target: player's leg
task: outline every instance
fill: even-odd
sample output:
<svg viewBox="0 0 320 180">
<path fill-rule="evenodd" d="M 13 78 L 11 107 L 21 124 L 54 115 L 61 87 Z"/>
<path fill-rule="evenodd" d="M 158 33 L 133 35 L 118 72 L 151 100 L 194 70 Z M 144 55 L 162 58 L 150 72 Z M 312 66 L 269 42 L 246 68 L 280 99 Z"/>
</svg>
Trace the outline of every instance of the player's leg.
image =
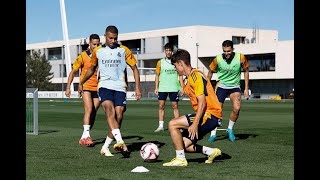
<svg viewBox="0 0 320 180">
<path fill-rule="evenodd" d="M 170 91 L 169 96 L 172 106 L 174 117 L 177 118 L 180 116 L 178 106 L 179 96 L 179 92 L 171 92 Z"/>
<path fill-rule="evenodd" d="M 189 133 L 188 132 L 184 132 L 184 141 L 185 147 L 187 152 L 192 152 L 201 153 L 207 156 L 208 158 L 209 159 L 204 162 L 206 163 L 212 163 L 215 158 L 220 155 L 221 155 L 221 150 L 218 148 L 213 148 L 197 144 L 198 140 L 202 139 L 206 134 L 210 133 L 211 130 L 216 128 L 216 127 L 220 126 L 219 123 L 220 119 L 219 119 L 212 115 L 206 116 L 206 115 L 202 117 L 204 119 L 205 123 L 200 126 L 198 130 L 198 139 L 193 139 L 192 141 L 189 137 Z"/>
<path fill-rule="evenodd" d="M 92 112 L 90 116 L 90 131 L 93 127 L 95 122 L 97 112 L 100 105 L 100 103 L 97 91 L 91 91 L 91 96 L 93 103 Z"/>
<path fill-rule="evenodd" d="M 109 147 L 112 142 L 114 137 L 113 136 L 111 132 L 111 130 L 109 126 L 108 127 L 108 131 L 107 136 L 102 147 L 100 151 L 101 155 L 108 156 L 115 156 L 112 154 L 111 153 L 109 149 Z M 98 104 L 95 103 L 96 110 L 98 110 L 98 109 L 100 105 L 100 102 L 98 98 Z M 105 117 L 106 116 L 106 112 L 105 107 L 102 106 L 103 109 L 105 113 Z M 98 106 L 96 106 L 97 104 Z"/>
<path fill-rule="evenodd" d="M 126 105 L 126 94 L 123 92 L 114 91 L 113 94 L 114 92 L 113 98 L 112 98 L 114 103 L 115 109 L 115 118 L 118 124 L 119 130 L 121 127 L 123 116 L 124 111 L 125 113 Z M 104 144 L 101 150 L 101 154 L 103 154 L 106 156 L 114 156 L 110 153 L 109 148 L 109 147 L 112 142 L 114 137 L 112 131 L 112 130 L 109 125 L 109 128 L 107 136 Z M 130 155 L 130 154 L 125 151 L 121 153 L 126 157 Z M 121 141 L 122 138 L 120 133 L 120 135 L 121 139 L 119 140 Z M 124 146 L 126 147 L 125 144 Z"/>
<path fill-rule="evenodd" d="M 189 164 L 188 163 L 185 157 L 184 146 L 183 140 L 182 138 L 182 134 L 180 130 L 181 129 L 188 129 L 189 125 L 188 121 L 186 116 L 180 116 L 180 117 L 172 119 L 168 124 L 168 128 L 170 133 L 170 136 L 176 152 L 176 157 L 174 158 L 169 162 L 163 164 L 163 166 L 186 166 Z"/>
<path fill-rule="evenodd" d="M 113 156 L 110 152 L 108 148 L 112 141 L 114 136 L 114 132 L 118 134 L 121 134 L 116 132 L 120 131 L 119 130 L 119 127 L 117 121 L 116 121 L 114 105 L 114 95 L 115 91 L 107 89 L 108 88 L 99 88 L 99 94 L 101 106 L 102 106 L 105 112 L 105 116 L 108 123 L 108 134 L 106 138 L 105 143 L 102 147 L 100 153 L 106 156 Z"/>
<path fill-rule="evenodd" d="M 233 108 L 230 114 L 229 118 L 229 122 L 228 126 L 227 131 L 229 138 L 230 141 L 234 142 L 235 140 L 234 131 L 233 133 L 233 128 L 238 118 L 240 112 L 241 98 L 241 93 L 239 88 L 234 88 L 236 89 L 232 89 L 232 91 L 229 97 Z"/>
<path fill-rule="evenodd" d="M 163 92 L 158 92 L 158 96 L 159 108 L 159 123 L 158 128 L 153 132 L 157 132 L 165 130 L 164 129 L 164 125 L 165 109 L 165 104 L 168 94 L 169 93 Z"/>
<path fill-rule="evenodd" d="M 228 90 L 218 87 L 217 87 L 215 92 L 216 92 L 217 97 L 220 103 L 222 108 L 223 108 L 223 105 L 225 100 L 228 95 Z M 215 129 L 211 131 L 210 136 L 208 140 L 208 142 L 214 142 L 216 138 L 216 134 L 218 127 L 215 128 Z M 221 127 L 221 124 L 220 125 Z"/>
<path fill-rule="evenodd" d="M 110 152 L 109 147 L 112 142 L 114 138 L 113 134 L 112 133 L 112 129 L 111 131 L 110 127 L 108 127 L 108 131 L 107 136 L 105 140 L 105 142 L 101 149 L 100 153 L 102 154 L 100 155 L 111 156 L 115 156 Z"/>
<path fill-rule="evenodd" d="M 84 106 L 84 110 L 85 110 L 83 118 L 83 132 L 81 137 L 79 141 L 80 146 L 81 145 L 88 146 L 93 146 L 94 144 L 90 136 L 90 131 L 91 127 L 90 122 L 90 117 L 92 112 L 93 106 L 94 108 L 90 91 L 84 91 L 82 97 L 83 102 Z"/>
<path fill-rule="evenodd" d="M 127 147 L 122 138 L 121 132 L 120 129 L 120 125 L 122 121 L 123 113 L 125 109 L 126 101 L 126 93 L 124 92 L 116 91 L 112 90 L 113 94 L 113 100 L 112 107 L 110 106 L 107 107 L 111 109 L 109 109 L 111 111 L 112 108 L 113 113 L 107 116 L 109 117 L 108 122 L 111 129 L 112 134 L 114 137 L 116 141 L 116 144 L 114 144 L 113 148 L 118 151 L 120 151 L 123 156 L 127 158 L 130 154 Z M 118 119 L 119 118 L 121 122 L 119 124 Z M 107 109 L 107 115 L 109 112 Z M 110 118 L 111 121 L 109 121 Z M 116 110 L 117 108 L 117 112 Z"/>
</svg>

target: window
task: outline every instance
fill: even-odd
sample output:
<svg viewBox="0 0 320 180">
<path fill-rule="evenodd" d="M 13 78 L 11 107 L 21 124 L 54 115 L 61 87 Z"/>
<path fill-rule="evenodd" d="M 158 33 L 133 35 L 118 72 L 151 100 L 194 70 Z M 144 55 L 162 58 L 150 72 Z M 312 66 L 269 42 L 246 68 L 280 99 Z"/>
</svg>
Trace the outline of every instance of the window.
<svg viewBox="0 0 320 180">
<path fill-rule="evenodd" d="M 164 52 L 165 48 L 164 50 L 165 42 L 165 37 L 163 37 L 161 38 L 162 48 L 162 52 Z"/>
<path fill-rule="evenodd" d="M 142 49 L 141 53 L 145 53 L 146 51 L 146 42 L 144 37 L 142 40 L 142 45 L 143 49 Z"/>
<path fill-rule="evenodd" d="M 60 47 L 56 47 L 58 48 L 49 48 L 48 51 L 48 60 L 62 60 L 62 48 Z"/>
<path fill-rule="evenodd" d="M 65 64 L 60 64 L 59 67 L 60 72 L 59 70 L 60 74 L 59 72 L 60 77 L 67 77 L 66 66 Z"/>
<path fill-rule="evenodd" d="M 239 44 L 244 44 L 245 42 L 245 37 L 237 36 L 232 36 L 232 43 L 233 41 L 234 45 Z"/>
<path fill-rule="evenodd" d="M 252 72 L 270 71 L 275 71 L 275 53 L 270 53 L 268 54 L 261 54 L 245 55 L 248 60 L 250 65 L 249 67 L 249 71 Z"/>
</svg>

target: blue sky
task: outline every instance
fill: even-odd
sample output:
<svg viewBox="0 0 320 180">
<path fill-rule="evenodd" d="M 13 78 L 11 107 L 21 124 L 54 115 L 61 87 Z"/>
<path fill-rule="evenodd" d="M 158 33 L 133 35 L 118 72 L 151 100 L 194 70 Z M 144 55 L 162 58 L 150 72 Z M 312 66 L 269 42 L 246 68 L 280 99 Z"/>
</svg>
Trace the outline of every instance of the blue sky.
<svg viewBox="0 0 320 180">
<path fill-rule="evenodd" d="M 279 40 L 294 40 L 294 0 L 119 0 L 115 1 L 105 0 L 65 0 L 66 17 L 67 17 L 69 39 L 83 38 L 88 36 L 93 33 L 103 36 L 105 28 L 109 25 L 114 25 L 118 27 L 120 33 L 125 33 L 168 28 L 197 25 L 212 26 L 243 28 L 252 28 L 255 26 L 259 29 L 274 30 L 278 30 Z M 60 6 L 60 0 L 26 0 L 26 44 L 63 40 Z"/>
</svg>

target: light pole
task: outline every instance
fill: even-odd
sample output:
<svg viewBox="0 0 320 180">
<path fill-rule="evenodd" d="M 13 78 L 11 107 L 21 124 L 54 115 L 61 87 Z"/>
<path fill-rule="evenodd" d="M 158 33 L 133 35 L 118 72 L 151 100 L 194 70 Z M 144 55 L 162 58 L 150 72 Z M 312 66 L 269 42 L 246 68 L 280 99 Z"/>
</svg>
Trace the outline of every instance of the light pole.
<svg viewBox="0 0 320 180">
<path fill-rule="evenodd" d="M 196 43 L 196 66 L 198 70 L 198 49 L 199 45 L 200 44 Z"/>
</svg>

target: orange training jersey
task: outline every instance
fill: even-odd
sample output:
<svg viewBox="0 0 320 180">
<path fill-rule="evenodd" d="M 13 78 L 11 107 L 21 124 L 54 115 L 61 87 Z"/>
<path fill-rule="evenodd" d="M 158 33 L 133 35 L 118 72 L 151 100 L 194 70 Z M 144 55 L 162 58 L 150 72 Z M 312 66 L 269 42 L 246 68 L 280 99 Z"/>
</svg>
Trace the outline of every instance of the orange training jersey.
<svg viewBox="0 0 320 180">
<path fill-rule="evenodd" d="M 156 74 L 159 75 L 160 73 L 161 68 L 161 64 L 160 61 L 162 60 L 158 60 L 157 64 L 156 65 Z"/>
<path fill-rule="evenodd" d="M 91 65 L 91 57 L 90 59 L 91 54 L 90 50 L 86 50 L 88 51 L 84 51 L 80 54 L 72 65 L 73 70 L 79 70 L 81 67 L 80 81 L 84 76 Z M 95 72 L 83 85 L 83 90 L 97 91 L 98 84 L 97 79 L 97 68 Z"/>
<path fill-rule="evenodd" d="M 249 67 L 249 63 L 245 56 L 243 55 L 245 54 L 240 54 L 240 59 L 241 67 L 244 68 L 244 69 Z M 211 71 L 215 71 L 217 67 L 217 58 L 215 57 L 209 66 L 209 68 Z"/>
<path fill-rule="evenodd" d="M 222 119 L 222 108 L 220 103 L 211 84 L 206 75 L 205 75 L 200 71 L 196 69 L 192 69 L 192 70 L 188 77 L 187 78 L 187 83 L 184 88 L 184 90 L 185 94 L 189 96 L 193 109 L 197 112 L 198 105 L 198 101 L 197 97 L 203 94 L 205 95 L 206 105 L 205 112 L 209 113 L 220 119 Z"/>
</svg>

